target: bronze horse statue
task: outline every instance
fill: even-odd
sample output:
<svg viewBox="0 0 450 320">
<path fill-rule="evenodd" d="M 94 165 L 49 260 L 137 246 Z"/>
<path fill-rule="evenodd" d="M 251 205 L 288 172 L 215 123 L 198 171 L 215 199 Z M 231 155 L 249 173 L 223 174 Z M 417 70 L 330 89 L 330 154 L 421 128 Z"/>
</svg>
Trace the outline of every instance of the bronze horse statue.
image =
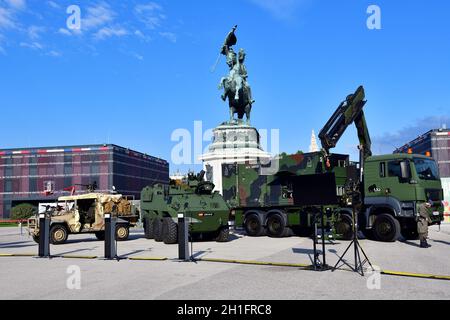
<svg viewBox="0 0 450 320">
<path fill-rule="evenodd" d="M 251 89 L 247 81 L 248 74 L 244 63 L 246 54 L 242 48 L 237 55 L 231 47 L 237 43 L 237 39 L 235 33 L 237 26 L 235 26 L 229 33 L 226 38 L 221 50 L 222 55 L 226 56 L 226 62 L 230 70 L 228 76 L 222 78 L 220 82 L 219 89 L 224 89 L 224 92 L 221 97 L 225 102 L 228 97 L 230 116 L 230 123 L 235 122 L 234 118 L 234 114 L 237 114 L 239 120 L 243 119 L 244 115 L 246 115 L 247 124 L 250 124 L 250 115 L 253 102 Z"/>
<path fill-rule="evenodd" d="M 230 122 L 234 122 L 234 114 L 237 114 L 238 119 L 242 120 L 245 114 L 248 125 L 250 122 L 250 115 L 252 107 L 252 103 L 254 102 L 251 98 L 251 91 L 250 87 L 244 84 L 238 79 L 234 78 L 224 77 L 221 81 L 220 88 L 224 88 L 224 92 L 221 97 L 225 102 L 228 97 L 229 108 L 230 112 Z"/>
</svg>

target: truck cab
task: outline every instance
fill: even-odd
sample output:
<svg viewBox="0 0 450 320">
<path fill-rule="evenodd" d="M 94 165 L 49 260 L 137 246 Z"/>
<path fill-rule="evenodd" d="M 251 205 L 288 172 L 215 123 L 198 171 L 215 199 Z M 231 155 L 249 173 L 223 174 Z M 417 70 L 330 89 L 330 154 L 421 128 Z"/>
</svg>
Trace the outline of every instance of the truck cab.
<svg viewBox="0 0 450 320">
<path fill-rule="evenodd" d="M 436 162 L 432 159 L 423 155 L 415 154 L 391 154 L 385 155 L 368 157 L 365 161 L 364 170 L 364 208 L 360 223 L 363 231 L 372 230 L 375 238 L 382 241 L 394 241 L 400 232 L 407 238 L 415 238 L 417 231 L 416 221 L 419 205 L 430 199 L 434 202 L 430 210 L 430 217 L 433 224 L 440 224 L 443 219 L 443 192 Z"/>
</svg>

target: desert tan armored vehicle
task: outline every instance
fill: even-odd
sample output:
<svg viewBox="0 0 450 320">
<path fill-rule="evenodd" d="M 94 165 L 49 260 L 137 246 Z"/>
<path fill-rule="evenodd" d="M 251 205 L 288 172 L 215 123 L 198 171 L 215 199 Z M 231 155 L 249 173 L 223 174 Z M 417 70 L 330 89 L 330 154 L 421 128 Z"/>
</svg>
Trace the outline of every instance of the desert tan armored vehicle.
<svg viewBox="0 0 450 320">
<path fill-rule="evenodd" d="M 92 193 L 59 197 L 55 207 L 46 207 L 46 214 L 51 216 L 50 227 L 50 242 L 53 244 L 61 244 L 66 242 L 69 234 L 90 233 L 94 233 L 99 240 L 104 240 L 104 214 L 109 213 L 118 218 L 116 225 L 116 240 L 122 241 L 127 239 L 129 235 L 129 228 L 135 225 L 139 218 L 139 214 L 131 201 L 128 197 L 117 194 Z M 39 243 L 39 216 L 37 215 L 28 220 L 28 231 L 35 241 Z"/>
</svg>

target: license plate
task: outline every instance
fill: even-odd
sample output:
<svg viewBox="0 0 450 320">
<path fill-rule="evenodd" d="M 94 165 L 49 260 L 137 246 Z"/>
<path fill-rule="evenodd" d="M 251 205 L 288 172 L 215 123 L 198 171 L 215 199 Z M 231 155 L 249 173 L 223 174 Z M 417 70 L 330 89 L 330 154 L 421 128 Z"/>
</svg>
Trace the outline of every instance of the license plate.
<svg viewBox="0 0 450 320">
<path fill-rule="evenodd" d="M 434 216 L 438 216 L 441 214 L 437 211 L 434 211 L 433 214 Z"/>
</svg>

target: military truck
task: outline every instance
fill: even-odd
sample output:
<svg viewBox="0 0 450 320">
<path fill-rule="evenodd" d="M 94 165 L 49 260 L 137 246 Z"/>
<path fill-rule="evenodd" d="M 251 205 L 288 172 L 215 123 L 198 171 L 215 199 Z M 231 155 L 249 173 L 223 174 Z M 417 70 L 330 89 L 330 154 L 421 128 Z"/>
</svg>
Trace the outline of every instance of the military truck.
<svg viewBox="0 0 450 320">
<path fill-rule="evenodd" d="M 92 233 L 100 240 L 104 240 L 105 235 L 104 226 L 105 228 L 104 216 L 107 212 L 118 218 L 116 226 L 116 240 L 120 241 L 127 240 L 129 235 L 129 228 L 135 226 L 139 218 L 139 214 L 136 209 L 132 204 L 131 198 L 120 194 L 110 194 L 91 192 L 86 194 L 63 196 L 58 198 L 56 206 L 47 207 L 45 213 L 50 216 L 50 242 L 53 244 L 62 244 L 66 242 L 69 234 Z M 39 242 L 39 216 L 37 215 L 28 220 L 28 232 L 33 237 L 34 241 Z"/>
<path fill-rule="evenodd" d="M 443 193 L 435 161 L 427 156 L 415 154 L 391 154 L 372 157 L 370 138 L 363 111 L 365 100 L 364 88 L 360 86 L 355 93 L 349 95 L 339 106 L 319 134 L 323 150 L 318 152 L 292 155 L 282 155 L 271 161 L 278 161 L 280 167 L 275 174 L 264 174 L 272 164 L 223 164 L 223 197 L 233 207 L 232 216 L 235 220 L 235 225 L 244 227 L 248 235 L 257 236 L 265 232 L 270 236 L 278 237 L 286 235 L 290 229 L 306 234 L 312 231 L 312 213 L 319 208 L 294 205 L 293 191 L 296 187 L 294 176 L 333 173 L 335 177 L 336 187 L 336 195 L 340 204 L 328 206 L 329 212 L 334 213 L 328 216 L 327 222 L 336 233 L 347 239 L 352 238 L 352 197 L 349 197 L 349 187 L 353 186 L 359 195 L 358 214 L 359 228 L 367 237 L 382 241 L 395 241 L 401 234 L 408 239 L 417 237 L 416 218 L 419 205 L 431 198 L 434 204 L 430 211 L 432 224 L 439 224 L 443 219 Z M 359 141 L 360 158 L 359 163 L 350 163 L 348 155 L 333 154 L 329 152 L 337 143 L 347 128 L 352 122 L 356 125 Z"/>
<path fill-rule="evenodd" d="M 190 225 L 190 235 L 193 240 L 200 239 L 213 239 L 219 242 L 226 242 L 229 238 L 229 229 L 228 225 L 230 209 L 222 197 L 218 192 L 213 192 L 214 184 L 203 180 L 205 172 L 201 171 L 197 176 L 192 173 L 188 174 L 187 179 L 181 183 L 177 183 L 173 182 L 168 185 L 157 184 L 145 187 L 141 193 L 141 210 L 145 236 L 148 239 L 153 239 L 156 241 L 162 241 L 166 244 L 173 244 L 178 242 L 178 213 L 183 213 L 188 220 Z"/>
</svg>

